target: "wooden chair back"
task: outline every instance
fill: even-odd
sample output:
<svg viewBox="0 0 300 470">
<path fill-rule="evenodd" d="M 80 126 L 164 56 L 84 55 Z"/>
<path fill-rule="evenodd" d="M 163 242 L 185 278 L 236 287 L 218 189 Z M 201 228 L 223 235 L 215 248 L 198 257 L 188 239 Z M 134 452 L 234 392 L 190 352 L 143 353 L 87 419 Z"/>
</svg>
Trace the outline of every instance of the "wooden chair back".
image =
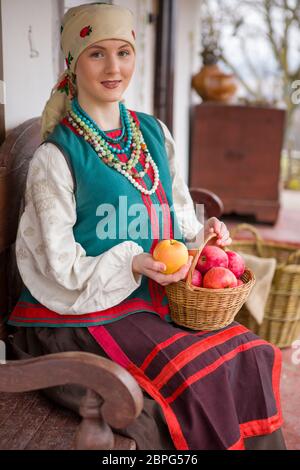
<svg viewBox="0 0 300 470">
<path fill-rule="evenodd" d="M 4 324 L 5 320 L 15 304 L 20 294 L 22 286 L 22 281 L 18 272 L 15 255 L 15 243 L 19 219 L 24 207 L 24 193 L 29 163 L 34 153 L 41 141 L 40 134 L 40 118 L 32 118 L 11 131 L 0 148 L 0 339 L 4 339 L 6 335 Z"/>
</svg>

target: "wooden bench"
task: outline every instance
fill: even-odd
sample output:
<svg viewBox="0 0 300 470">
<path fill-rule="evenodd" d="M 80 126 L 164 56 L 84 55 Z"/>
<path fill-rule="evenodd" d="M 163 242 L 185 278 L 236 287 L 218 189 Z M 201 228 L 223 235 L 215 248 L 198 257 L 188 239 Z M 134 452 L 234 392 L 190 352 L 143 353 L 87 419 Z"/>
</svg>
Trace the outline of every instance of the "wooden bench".
<svg viewBox="0 0 300 470">
<path fill-rule="evenodd" d="M 109 360 L 86 352 L 71 352 L 47 355 L 27 360 L 15 360 L 7 340 L 8 334 L 13 333 L 15 328 L 5 326 L 5 319 L 16 303 L 22 287 L 22 282 L 16 265 L 15 250 L 15 242 L 19 219 L 24 207 L 23 198 L 29 162 L 40 142 L 40 118 L 34 118 L 25 122 L 9 133 L 0 150 L 0 340 L 6 341 L 8 361 L 0 366 L 0 450 L 15 449 L 91 449 L 98 450 L 113 449 L 117 450 L 136 449 L 135 441 L 119 434 L 116 430 L 124 428 L 134 421 L 143 409 L 143 393 L 134 378 L 124 368 Z M 86 390 L 86 394 L 81 403 L 80 415 L 55 404 L 38 392 L 46 388 L 67 384 L 75 384 L 83 386 Z M 205 203 L 207 217 L 220 216 L 222 211 L 222 203 L 217 197 L 208 191 L 192 187 L 191 194 L 195 203 Z"/>
</svg>

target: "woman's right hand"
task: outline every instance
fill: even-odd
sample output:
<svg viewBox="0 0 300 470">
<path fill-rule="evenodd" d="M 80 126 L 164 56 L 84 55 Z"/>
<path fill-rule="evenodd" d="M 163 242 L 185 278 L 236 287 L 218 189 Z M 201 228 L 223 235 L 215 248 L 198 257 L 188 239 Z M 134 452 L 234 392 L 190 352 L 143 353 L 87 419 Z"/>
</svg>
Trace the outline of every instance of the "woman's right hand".
<svg viewBox="0 0 300 470">
<path fill-rule="evenodd" d="M 133 257 L 132 266 L 133 274 L 141 274 L 146 276 L 154 280 L 163 286 L 173 283 L 177 282 L 185 278 L 190 268 L 193 257 L 190 255 L 188 263 L 184 265 L 176 272 L 172 274 L 163 274 L 163 272 L 166 267 L 163 263 L 154 260 L 152 256 L 148 253 L 142 253 Z"/>
</svg>

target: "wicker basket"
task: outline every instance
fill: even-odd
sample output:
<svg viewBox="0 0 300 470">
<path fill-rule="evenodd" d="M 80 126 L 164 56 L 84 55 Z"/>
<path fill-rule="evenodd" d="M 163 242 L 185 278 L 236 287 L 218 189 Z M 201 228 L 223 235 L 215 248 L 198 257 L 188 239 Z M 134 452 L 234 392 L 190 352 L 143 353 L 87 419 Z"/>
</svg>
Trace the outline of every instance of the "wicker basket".
<svg viewBox="0 0 300 470">
<path fill-rule="evenodd" d="M 214 233 L 208 236 L 203 245 L 200 246 L 195 255 L 187 277 L 186 281 L 182 280 L 176 283 L 170 284 L 166 287 L 166 293 L 168 298 L 172 320 L 178 325 L 195 330 L 217 330 L 226 326 L 232 322 L 246 300 L 255 282 L 255 278 L 252 272 L 247 268 L 242 277 L 244 284 L 238 287 L 225 289 L 212 289 L 196 287 L 191 284 L 192 276 L 201 252 L 204 247 L 210 239 L 216 236 Z"/>
<path fill-rule="evenodd" d="M 266 303 L 264 319 L 260 326 L 250 314 L 246 306 L 243 306 L 236 319 L 264 339 L 272 343 L 281 348 L 289 347 L 295 339 L 300 338 L 300 251 L 299 246 L 271 241 L 264 241 L 256 229 L 256 228 L 248 224 L 242 224 L 230 231 L 233 239 L 239 231 L 249 230 L 254 236 L 253 240 L 240 240 L 234 239 L 230 249 L 266 258 L 274 257 L 277 261 L 277 265 L 273 279 L 271 289 Z"/>
</svg>

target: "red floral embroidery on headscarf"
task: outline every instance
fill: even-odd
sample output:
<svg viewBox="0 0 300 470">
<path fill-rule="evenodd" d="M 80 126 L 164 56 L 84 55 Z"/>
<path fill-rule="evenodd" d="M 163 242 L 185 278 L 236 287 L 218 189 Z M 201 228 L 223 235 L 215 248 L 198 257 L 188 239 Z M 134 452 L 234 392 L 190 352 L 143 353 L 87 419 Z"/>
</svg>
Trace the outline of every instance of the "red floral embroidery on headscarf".
<svg viewBox="0 0 300 470">
<path fill-rule="evenodd" d="M 58 90 L 62 92 L 65 92 L 68 96 L 69 90 L 69 84 L 67 76 L 66 78 L 65 78 L 61 81 L 57 87 L 57 91 Z"/>
<path fill-rule="evenodd" d="M 70 65 L 73 59 L 74 59 L 70 52 L 69 51 L 68 57 L 66 59 L 66 64 L 69 69 L 70 67 Z"/>
<path fill-rule="evenodd" d="M 80 32 L 80 36 L 83 38 L 87 36 L 89 36 L 92 31 L 92 27 L 91 26 L 87 26 L 83 28 Z"/>
<path fill-rule="evenodd" d="M 75 89 L 73 84 L 69 75 L 68 75 L 58 84 L 57 89 L 59 91 L 62 93 L 66 93 L 67 97 L 70 94 L 72 98 L 75 94 Z"/>
</svg>

